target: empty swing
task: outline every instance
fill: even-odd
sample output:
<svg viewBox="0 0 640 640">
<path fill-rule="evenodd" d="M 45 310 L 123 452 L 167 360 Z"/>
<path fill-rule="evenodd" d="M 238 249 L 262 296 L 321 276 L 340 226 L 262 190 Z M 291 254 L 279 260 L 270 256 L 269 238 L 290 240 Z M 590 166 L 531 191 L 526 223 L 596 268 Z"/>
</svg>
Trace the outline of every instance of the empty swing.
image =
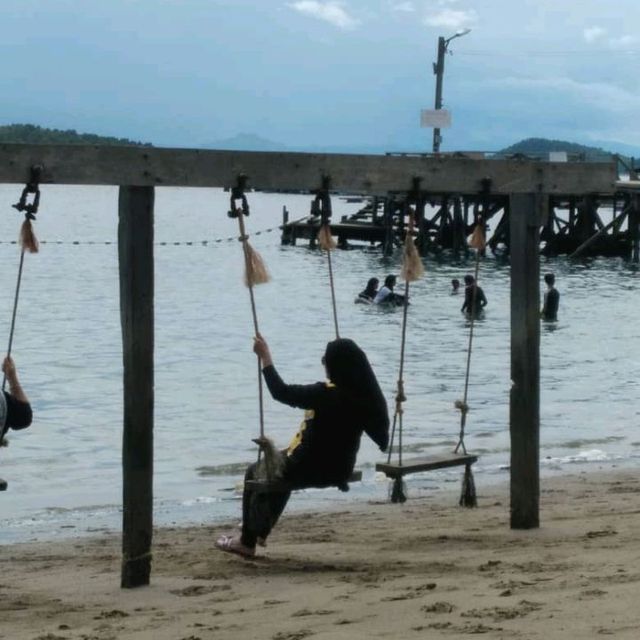
<svg viewBox="0 0 640 640">
<path fill-rule="evenodd" d="M 465 383 L 464 399 L 455 403 L 456 408 L 460 409 L 462 417 L 458 444 L 452 454 L 421 457 L 404 461 L 402 454 L 403 404 L 406 400 L 403 377 L 409 291 L 409 283 L 422 277 L 424 269 L 413 240 L 414 221 L 413 216 L 406 201 L 409 218 L 409 224 L 405 238 L 403 266 L 401 274 L 405 281 L 405 301 L 403 312 L 400 364 L 395 403 L 395 411 L 392 426 L 391 440 L 387 462 L 376 464 L 376 471 L 380 471 L 393 480 L 390 494 L 391 502 L 402 503 L 406 501 L 406 494 L 403 477 L 409 474 L 465 465 L 465 472 L 459 505 L 476 506 L 476 498 L 471 466 L 478 459 L 476 455 L 469 454 L 464 445 L 464 429 L 468 407 L 466 402 L 468 386 L 470 357 L 473 332 L 473 317 L 472 317 Z M 398 460 L 395 464 L 391 462 L 396 426 L 398 433 Z M 478 248 L 476 262 L 476 279 L 478 271 L 478 264 L 480 251 Z"/>
<path fill-rule="evenodd" d="M 31 169 L 31 179 L 24 187 L 18 203 L 11 206 L 24 214 L 26 214 L 20 230 L 19 243 L 21 248 L 12 315 L 7 352 L 6 357 L 11 356 L 20 289 L 21 285 L 25 253 L 37 253 L 39 249 L 39 243 L 34 233 L 32 223 L 38 210 L 40 197 L 39 182 L 42 168 L 34 165 Z M 3 422 L 0 426 L 0 447 L 8 445 L 5 436 L 9 428 L 6 420 L 7 416 L 2 415 Z M 0 491 L 5 491 L 8 486 L 8 482 L 0 478 Z M 4 393 L 7 380 L 6 375 L 3 375 L 2 388 L 0 392 Z M 33 197 L 32 202 L 28 201 L 31 193 Z"/>
</svg>

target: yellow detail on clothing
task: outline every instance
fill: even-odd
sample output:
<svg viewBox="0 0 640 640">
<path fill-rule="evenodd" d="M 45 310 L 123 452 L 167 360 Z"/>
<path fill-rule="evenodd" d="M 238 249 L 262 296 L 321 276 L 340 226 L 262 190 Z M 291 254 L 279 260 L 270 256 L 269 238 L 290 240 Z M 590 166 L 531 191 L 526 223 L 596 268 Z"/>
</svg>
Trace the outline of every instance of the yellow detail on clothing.
<svg viewBox="0 0 640 640">
<path fill-rule="evenodd" d="M 300 444 L 302 440 L 303 434 L 307 427 L 309 422 L 315 417 L 315 411 L 312 409 L 307 409 L 305 412 L 303 421 L 302 421 L 298 430 L 290 442 L 286 452 L 287 456 L 290 456 Z M 327 388 L 335 388 L 334 384 L 330 382 L 326 382 L 325 384 Z"/>
<path fill-rule="evenodd" d="M 315 414 L 314 410 L 310 409 L 305 410 L 304 418 L 298 430 L 292 439 L 287 449 L 287 454 L 289 457 L 300 444 L 302 440 L 303 434 L 307 427 L 307 423 L 314 418 Z"/>
</svg>

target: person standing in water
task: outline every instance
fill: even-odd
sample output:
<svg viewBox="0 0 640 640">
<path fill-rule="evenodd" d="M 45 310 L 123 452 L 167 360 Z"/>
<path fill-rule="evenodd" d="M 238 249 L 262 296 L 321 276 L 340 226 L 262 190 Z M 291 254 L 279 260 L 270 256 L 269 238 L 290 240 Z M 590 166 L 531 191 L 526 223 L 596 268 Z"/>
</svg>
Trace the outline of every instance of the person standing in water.
<svg viewBox="0 0 640 640">
<path fill-rule="evenodd" d="M 547 290 L 544 294 L 543 306 L 541 312 L 541 319 L 548 321 L 556 321 L 558 312 L 560 295 L 555 286 L 555 275 L 552 273 L 548 273 L 544 275 L 544 280 L 547 286 Z"/>
<path fill-rule="evenodd" d="M 487 304 L 487 299 L 481 287 L 476 284 L 475 279 L 472 275 L 469 274 L 464 276 L 465 288 L 464 293 L 465 297 L 461 312 L 465 313 L 468 315 L 479 315 Z"/>
</svg>

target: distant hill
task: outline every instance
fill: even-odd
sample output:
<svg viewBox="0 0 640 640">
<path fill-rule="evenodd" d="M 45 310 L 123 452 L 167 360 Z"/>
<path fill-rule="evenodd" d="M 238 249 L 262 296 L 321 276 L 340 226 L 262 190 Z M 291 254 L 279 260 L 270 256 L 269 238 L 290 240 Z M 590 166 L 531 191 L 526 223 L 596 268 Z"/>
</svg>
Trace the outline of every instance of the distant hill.
<svg viewBox="0 0 640 640">
<path fill-rule="evenodd" d="M 282 144 L 259 136 L 254 134 L 241 133 L 232 137 L 215 141 L 202 146 L 202 148 L 209 149 L 244 151 L 284 151 L 289 150 L 287 146 Z"/>
<path fill-rule="evenodd" d="M 540 138 L 528 138 L 501 150 L 499 153 L 505 155 L 522 154 L 532 156 L 547 156 L 551 152 L 566 152 L 569 156 L 578 157 L 590 160 L 601 160 L 610 158 L 612 153 L 601 148 L 583 145 L 565 141 Z"/>
<path fill-rule="evenodd" d="M 134 141 L 128 139 L 79 133 L 72 129 L 68 130 L 51 129 L 29 124 L 13 124 L 0 126 L 0 143 L 48 144 L 107 145 L 132 146 L 152 146 L 151 144 Z"/>
</svg>

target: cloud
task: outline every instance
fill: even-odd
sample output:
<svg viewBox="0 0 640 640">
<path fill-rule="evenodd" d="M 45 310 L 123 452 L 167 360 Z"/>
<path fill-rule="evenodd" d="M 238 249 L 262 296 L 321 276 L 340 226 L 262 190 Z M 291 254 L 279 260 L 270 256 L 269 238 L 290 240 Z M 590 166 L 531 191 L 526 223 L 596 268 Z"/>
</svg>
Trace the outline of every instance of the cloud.
<svg viewBox="0 0 640 640">
<path fill-rule="evenodd" d="M 416 11 L 415 7 L 413 3 L 409 1 L 403 2 L 391 2 L 391 10 L 397 12 L 412 13 Z"/>
<path fill-rule="evenodd" d="M 638 44 L 639 40 L 637 36 L 626 35 L 615 38 L 610 38 L 608 42 L 609 46 L 613 49 L 619 50 L 622 49 L 627 49 L 634 46 Z"/>
<path fill-rule="evenodd" d="M 583 30 L 583 36 L 585 41 L 590 44 L 598 41 L 603 39 L 607 33 L 606 30 L 600 27 L 590 27 Z"/>
<path fill-rule="evenodd" d="M 292 9 L 308 16 L 327 22 L 340 29 L 347 30 L 356 28 L 360 22 L 350 15 L 340 2 L 332 1 L 323 2 L 318 0 L 300 0 L 287 5 Z"/>
<path fill-rule="evenodd" d="M 560 103 L 559 95 L 563 94 L 574 98 L 577 103 L 588 104 L 601 110 L 615 114 L 635 113 L 640 107 L 640 95 L 609 83 L 599 82 L 579 82 L 567 77 L 545 77 L 541 78 L 513 77 L 507 77 L 493 82 L 494 86 L 508 87 L 512 89 L 523 89 L 539 97 L 546 91 L 551 95 L 556 95 L 556 104 Z"/>
<path fill-rule="evenodd" d="M 443 9 L 437 13 L 428 15 L 424 18 L 424 24 L 431 27 L 442 27 L 452 29 L 460 29 L 474 23 L 477 19 L 477 13 L 473 10 L 465 10 Z"/>
</svg>

